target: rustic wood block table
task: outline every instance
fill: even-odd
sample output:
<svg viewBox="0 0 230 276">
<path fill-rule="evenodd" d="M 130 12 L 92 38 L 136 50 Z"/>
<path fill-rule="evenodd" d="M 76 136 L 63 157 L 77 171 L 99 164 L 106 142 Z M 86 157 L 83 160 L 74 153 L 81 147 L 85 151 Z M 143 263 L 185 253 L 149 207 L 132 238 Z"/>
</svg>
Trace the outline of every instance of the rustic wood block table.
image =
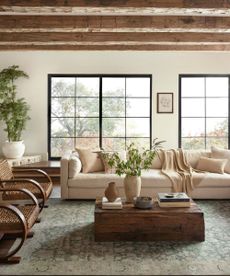
<svg viewBox="0 0 230 276">
<path fill-rule="evenodd" d="M 170 241 L 204 241 L 205 237 L 204 215 L 202 211 L 195 202 L 191 200 L 191 207 L 183 208 L 178 207 L 160 208 L 157 202 L 154 202 L 153 208 L 144 210 L 135 208 L 132 204 L 123 203 L 123 209 L 110 210 L 101 208 L 101 199 L 96 199 L 94 216 L 95 220 L 94 227 L 95 241 Z"/>
</svg>

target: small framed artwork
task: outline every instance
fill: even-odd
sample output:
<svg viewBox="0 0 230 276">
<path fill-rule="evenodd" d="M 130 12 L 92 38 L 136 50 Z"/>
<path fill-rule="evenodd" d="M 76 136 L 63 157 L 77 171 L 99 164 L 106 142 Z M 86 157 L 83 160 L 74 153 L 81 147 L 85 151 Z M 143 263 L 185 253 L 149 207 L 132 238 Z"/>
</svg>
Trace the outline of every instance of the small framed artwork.
<svg viewBox="0 0 230 276">
<path fill-rule="evenodd" d="M 173 93 L 157 93 L 157 113 L 173 113 Z"/>
</svg>

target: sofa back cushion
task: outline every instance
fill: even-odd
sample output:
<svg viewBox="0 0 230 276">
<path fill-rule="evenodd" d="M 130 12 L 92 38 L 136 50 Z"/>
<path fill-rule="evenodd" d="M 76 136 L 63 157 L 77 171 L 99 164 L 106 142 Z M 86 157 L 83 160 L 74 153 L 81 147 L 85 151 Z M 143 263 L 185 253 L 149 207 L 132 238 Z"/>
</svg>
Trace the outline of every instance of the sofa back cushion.
<svg viewBox="0 0 230 276">
<path fill-rule="evenodd" d="M 114 153 L 116 153 L 113 151 L 102 151 L 104 152 L 100 152 L 100 156 L 104 166 L 105 173 L 110 174 L 114 174 L 116 170 L 116 168 L 112 167 L 108 164 L 108 160 L 107 160 L 106 156 L 108 157 L 112 155 Z M 121 158 L 119 159 L 126 161 L 126 151 L 124 150 L 122 151 L 116 151 L 117 154 L 118 152 L 118 156 Z"/>
<path fill-rule="evenodd" d="M 82 164 L 82 172 L 85 173 L 96 172 L 100 171 L 104 171 L 104 166 L 100 156 L 99 152 L 93 152 L 92 150 L 85 148 L 76 148 L 77 151 L 79 155 L 79 158 Z"/>
<path fill-rule="evenodd" d="M 152 162 L 151 169 L 161 169 L 162 167 L 162 161 L 161 161 L 163 157 L 162 158 L 162 154 L 161 151 L 157 151 L 157 153 L 155 157 Z"/>
<path fill-rule="evenodd" d="M 222 149 L 212 146 L 211 149 L 211 156 L 212 158 L 221 159 L 226 159 L 228 160 L 225 166 L 225 171 L 226 173 L 230 173 L 230 150 Z"/>
<path fill-rule="evenodd" d="M 187 161 L 187 162 L 192 168 L 196 168 L 199 160 L 202 157 L 211 157 L 211 153 L 210 151 L 202 150 L 184 150 L 185 157 Z"/>
</svg>

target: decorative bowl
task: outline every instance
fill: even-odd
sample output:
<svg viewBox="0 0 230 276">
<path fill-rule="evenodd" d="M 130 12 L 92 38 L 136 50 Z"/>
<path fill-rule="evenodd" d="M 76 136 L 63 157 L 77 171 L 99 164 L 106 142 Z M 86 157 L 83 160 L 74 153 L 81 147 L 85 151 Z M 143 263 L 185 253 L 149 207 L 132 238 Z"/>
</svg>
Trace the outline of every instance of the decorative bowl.
<svg viewBox="0 0 230 276">
<path fill-rule="evenodd" d="M 134 206 L 137 208 L 143 209 L 147 209 L 152 208 L 153 204 L 153 200 L 152 197 L 144 196 L 140 196 L 142 197 L 138 197 L 134 198 Z"/>
</svg>

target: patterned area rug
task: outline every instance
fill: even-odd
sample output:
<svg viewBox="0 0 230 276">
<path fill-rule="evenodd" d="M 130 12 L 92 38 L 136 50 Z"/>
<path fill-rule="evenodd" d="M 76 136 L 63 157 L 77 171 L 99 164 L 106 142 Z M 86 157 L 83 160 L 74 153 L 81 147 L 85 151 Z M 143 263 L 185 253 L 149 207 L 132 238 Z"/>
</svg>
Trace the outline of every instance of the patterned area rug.
<svg viewBox="0 0 230 276">
<path fill-rule="evenodd" d="M 27 240 L 20 252 L 22 259 L 19 265 L 0 265 L 0 274 L 17 275 L 134 275 L 218 275 L 223 275 L 230 274 L 230 200 L 224 200 L 217 201 L 211 200 L 196 201 L 205 213 L 206 238 L 205 242 L 103 242 L 94 242 L 93 227 L 94 201 L 62 201 L 58 199 L 50 199 L 49 204 L 49 208 L 44 210 L 42 214 L 42 222 L 35 225 L 33 229 L 35 233 L 33 238 Z"/>
</svg>

